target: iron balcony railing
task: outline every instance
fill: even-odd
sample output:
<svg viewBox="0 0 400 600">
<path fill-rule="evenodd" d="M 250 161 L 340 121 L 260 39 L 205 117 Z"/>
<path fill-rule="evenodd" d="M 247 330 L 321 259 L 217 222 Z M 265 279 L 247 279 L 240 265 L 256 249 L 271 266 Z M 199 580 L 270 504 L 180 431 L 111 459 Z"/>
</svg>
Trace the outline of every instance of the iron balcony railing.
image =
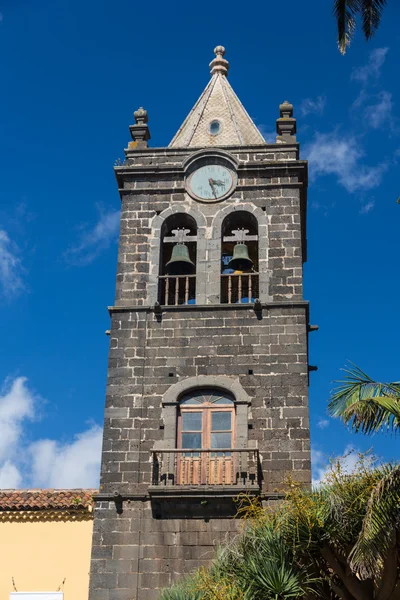
<svg viewBox="0 0 400 600">
<path fill-rule="evenodd" d="M 257 449 L 229 449 L 189 449 L 162 449 L 153 451 L 153 462 L 152 483 L 156 486 L 225 486 L 241 488 L 253 488 L 259 486 L 258 477 L 259 457 Z"/>
<path fill-rule="evenodd" d="M 175 306 L 187 304 L 195 304 L 196 284 L 196 275 L 166 275 L 162 276 L 159 276 L 159 301 L 161 305 L 166 305 Z"/>
<path fill-rule="evenodd" d="M 259 297 L 259 278 L 258 273 L 250 273 L 246 274 L 221 274 L 221 304 L 255 303 L 255 299 Z"/>
</svg>

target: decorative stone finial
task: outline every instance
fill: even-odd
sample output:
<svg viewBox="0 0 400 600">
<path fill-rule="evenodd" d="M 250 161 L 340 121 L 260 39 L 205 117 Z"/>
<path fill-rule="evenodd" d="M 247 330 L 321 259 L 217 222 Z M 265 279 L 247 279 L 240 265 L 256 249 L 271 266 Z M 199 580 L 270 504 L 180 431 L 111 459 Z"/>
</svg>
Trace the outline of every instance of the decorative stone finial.
<svg viewBox="0 0 400 600">
<path fill-rule="evenodd" d="M 148 114 L 146 110 L 142 107 L 141 107 L 136 111 L 134 112 L 134 116 L 136 124 L 143 124 L 148 122 Z"/>
<path fill-rule="evenodd" d="M 129 149 L 137 149 L 144 148 L 148 146 L 148 141 L 150 138 L 150 133 L 149 128 L 147 124 L 148 120 L 148 114 L 146 110 L 142 107 L 134 112 L 135 124 L 130 126 L 130 130 L 133 141 L 129 145 Z"/>
<path fill-rule="evenodd" d="M 212 76 L 216 73 L 220 73 L 225 76 L 227 76 L 229 67 L 229 62 L 224 58 L 225 52 L 225 48 L 222 46 L 218 46 L 213 50 L 216 57 L 210 64 L 210 72 Z"/>
<path fill-rule="evenodd" d="M 280 105 L 280 116 L 284 118 L 288 118 L 292 117 L 293 113 L 293 105 L 286 100 Z"/>
<path fill-rule="evenodd" d="M 280 118 L 277 119 L 276 124 L 276 130 L 278 134 L 277 139 L 277 143 L 296 143 L 296 119 L 292 118 L 293 114 L 293 105 L 286 100 L 280 106 Z"/>
</svg>

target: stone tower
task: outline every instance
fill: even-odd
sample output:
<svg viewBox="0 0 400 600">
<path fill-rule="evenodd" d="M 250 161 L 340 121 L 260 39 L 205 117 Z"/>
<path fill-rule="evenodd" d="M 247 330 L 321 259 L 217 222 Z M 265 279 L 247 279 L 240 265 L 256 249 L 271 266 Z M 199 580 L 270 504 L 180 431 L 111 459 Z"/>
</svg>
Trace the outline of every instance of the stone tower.
<svg viewBox="0 0 400 600">
<path fill-rule="evenodd" d="M 306 258 L 306 215 L 307 163 L 300 160 L 292 105 L 285 101 L 280 107 L 276 143 L 267 144 L 227 81 L 228 67 L 224 48 L 218 45 L 211 65 L 211 81 L 167 148 L 150 148 L 147 112 L 141 108 L 136 112 L 125 162 L 115 169 L 122 205 L 115 306 L 109 308 L 112 319 L 100 491 L 96 498 L 90 591 L 90 600 L 155 600 L 162 588 L 213 558 L 216 545 L 238 529 L 235 499 L 242 491 L 271 501 L 279 497 L 285 473 L 291 472 L 298 481 L 310 484 L 309 418 L 308 411 L 308 303 L 303 300 L 302 265 Z"/>
</svg>

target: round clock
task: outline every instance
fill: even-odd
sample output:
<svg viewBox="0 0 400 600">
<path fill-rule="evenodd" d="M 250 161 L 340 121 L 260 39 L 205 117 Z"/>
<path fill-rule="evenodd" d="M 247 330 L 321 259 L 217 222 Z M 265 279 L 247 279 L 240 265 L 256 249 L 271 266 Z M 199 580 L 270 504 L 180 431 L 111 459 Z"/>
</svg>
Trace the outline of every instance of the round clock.
<svg viewBox="0 0 400 600">
<path fill-rule="evenodd" d="M 204 201 L 210 202 L 223 199 L 233 191 L 236 181 L 236 174 L 226 167 L 221 165 L 213 164 L 201 166 L 188 177 L 187 186 L 188 192 L 197 199 Z"/>
</svg>

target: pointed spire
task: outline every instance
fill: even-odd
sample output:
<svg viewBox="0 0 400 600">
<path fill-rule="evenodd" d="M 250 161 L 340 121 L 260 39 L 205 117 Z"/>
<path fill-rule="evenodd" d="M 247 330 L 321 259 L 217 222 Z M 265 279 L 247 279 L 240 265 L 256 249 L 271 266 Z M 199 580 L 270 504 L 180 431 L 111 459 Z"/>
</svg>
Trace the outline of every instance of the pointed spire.
<svg viewBox="0 0 400 600">
<path fill-rule="evenodd" d="M 171 142 L 169 147 L 216 147 L 256 145 L 265 144 L 265 140 L 246 111 L 227 80 L 229 63 L 224 57 L 226 49 L 222 46 L 217 46 L 214 50 L 215 57 L 210 64 L 211 79 L 194 107 Z"/>
</svg>

